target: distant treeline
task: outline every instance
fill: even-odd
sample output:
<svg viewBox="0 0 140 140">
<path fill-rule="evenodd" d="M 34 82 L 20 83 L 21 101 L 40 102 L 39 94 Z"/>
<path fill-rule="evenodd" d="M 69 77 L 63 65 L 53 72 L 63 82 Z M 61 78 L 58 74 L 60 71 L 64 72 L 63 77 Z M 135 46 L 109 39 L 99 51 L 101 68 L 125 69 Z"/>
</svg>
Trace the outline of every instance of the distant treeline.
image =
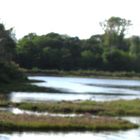
<svg viewBox="0 0 140 140">
<path fill-rule="evenodd" d="M 87 39 L 80 39 L 77 37 L 71 37 L 67 35 L 61 35 L 57 33 L 51 33 L 44 35 L 37 35 L 34 33 L 30 33 L 21 39 L 17 41 L 14 40 L 12 32 L 11 33 L 12 29 L 8 30 L 5 30 L 4 25 L 0 23 L 0 62 L 8 61 L 15 61 L 22 67 L 28 69 L 46 69 L 50 70 L 54 69 L 61 70 L 89 70 L 112 71 L 129 71 L 140 72 L 140 36 L 134 36 L 127 38 L 125 36 L 126 31 L 131 24 L 131 21 L 117 17 L 112 17 L 104 21 L 100 24 L 104 31 L 104 33 L 99 35 L 94 35 Z"/>
<path fill-rule="evenodd" d="M 118 71 L 133 71 L 140 72 L 140 36 L 133 36 L 129 38 L 125 38 L 125 32 L 130 25 L 130 21 L 117 17 L 112 17 L 100 24 L 104 30 L 104 34 L 98 35 L 94 35 L 87 39 L 81 40 L 77 37 L 70 37 L 66 35 L 62 35 L 55 33 L 51 33 L 44 35 L 39 36 L 33 33 L 28 34 L 18 41 L 17 46 L 17 54 L 15 60 L 21 67 L 29 69 L 37 68 L 42 69 L 47 69 L 70 70 L 77 70 L 82 69 L 95 70 Z"/>
</svg>

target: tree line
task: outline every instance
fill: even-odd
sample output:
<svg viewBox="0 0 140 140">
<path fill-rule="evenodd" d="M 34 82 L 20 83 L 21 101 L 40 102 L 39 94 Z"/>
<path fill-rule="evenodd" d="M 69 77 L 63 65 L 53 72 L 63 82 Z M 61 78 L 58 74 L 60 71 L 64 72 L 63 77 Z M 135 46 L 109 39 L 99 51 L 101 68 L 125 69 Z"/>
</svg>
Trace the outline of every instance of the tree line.
<svg viewBox="0 0 140 140">
<path fill-rule="evenodd" d="M 126 39 L 125 35 L 128 29 L 131 25 L 131 21 L 118 17 L 112 17 L 100 23 L 101 26 L 104 31 L 104 34 L 94 35 L 87 39 L 80 39 L 77 37 L 71 37 L 67 35 L 61 35 L 57 33 L 49 33 L 45 35 L 38 35 L 34 33 L 30 33 L 16 42 L 12 36 L 12 29 L 6 30 L 5 29 L 3 24 L 0 24 L 0 62 L 6 61 L 8 62 L 14 61 L 20 65 L 20 67 L 28 69 L 47 69 L 70 70 L 93 70 L 116 71 L 133 71 L 140 72 L 140 36 L 132 36 Z"/>
<path fill-rule="evenodd" d="M 140 72 L 140 36 L 133 36 L 125 39 L 125 34 L 127 30 L 131 24 L 130 20 L 123 19 L 119 17 L 112 17 L 104 21 L 100 24 L 104 31 L 104 33 L 99 35 L 94 35 L 87 39 L 80 39 L 77 37 L 71 37 L 67 35 L 61 35 L 57 33 L 51 33 L 44 35 L 39 36 L 34 33 L 28 34 L 18 41 L 16 50 L 17 54 L 15 60 L 20 66 L 29 69 L 35 68 L 44 69 L 72 70 L 84 69 L 97 70 L 120 71 L 133 71 Z"/>
</svg>

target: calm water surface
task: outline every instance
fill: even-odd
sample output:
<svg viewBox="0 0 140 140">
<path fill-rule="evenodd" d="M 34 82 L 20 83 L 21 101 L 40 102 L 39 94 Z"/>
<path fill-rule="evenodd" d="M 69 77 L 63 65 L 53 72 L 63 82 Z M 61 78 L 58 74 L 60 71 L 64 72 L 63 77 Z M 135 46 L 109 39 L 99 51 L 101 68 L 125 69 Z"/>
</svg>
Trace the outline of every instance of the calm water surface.
<svg viewBox="0 0 140 140">
<path fill-rule="evenodd" d="M 61 77 L 39 76 L 32 76 L 34 77 L 29 77 L 29 79 L 36 80 L 42 80 L 45 82 L 36 83 L 32 83 L 37 85 L 39 86 L 55 88 L 63 93 L 40 93 L 16 92 L 12 92 L 10 96 L 11 101 L 15 102 L 28 101 L 43 101 L 52 100 L 56 101 L 65 100 L 87 100 L 104 101 L 122 99 L 133 99 L 140 98 L 140 80 L 127 80 L 107 79 L 87 78 L 66 77 Z"/>
<path fill-rule="evenodd" d="M 78 132 L 62 133 L 58 132 L 60 133 L 51 132 L 45 133 L 36 133 L 38 132 L 32 133 L 20 133 L 4 134 L 0 134 L 0 140 L 73 140 L 71 139 L 76 140 L 140 140 L 140 129 L 136 129 L 132 130 L 126 131 L 110 132 L 100 132 L 102 133 L 94 132 L 81 132 L 83 133 Z"/>
</svg>

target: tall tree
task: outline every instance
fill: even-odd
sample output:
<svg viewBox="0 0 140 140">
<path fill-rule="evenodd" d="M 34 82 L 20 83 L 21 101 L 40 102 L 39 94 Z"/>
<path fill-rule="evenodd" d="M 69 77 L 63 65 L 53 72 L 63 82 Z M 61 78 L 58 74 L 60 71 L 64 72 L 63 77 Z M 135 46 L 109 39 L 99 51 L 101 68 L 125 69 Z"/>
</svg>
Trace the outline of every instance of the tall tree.
<svg viewBox="0 0 140 140">
<path fill-rule="evenodd" d="M 110 47 L 114 46 L 119 47 L 122 43 L 123 45 L 123 41 L 125 34 L 125 32 L 129 29 L 127 28 L 131 25 L 131 21 L 129 20 L 123 19 L 125 18 L 116 17 L 113 17 L 109 18 L 109 19 L 102 22 L 100 24 L 105 33 L 104 34 L 104 45 Z"/>
<path fill-rule="evenodd" d="M 131 24 L 131 21 L 129 20 L 123 19 L 125 18 L 116 17 L 112 17 L 107 20 L 105 20 L 105 21 L 100 23 L 101 26 L 105 32 L 105 33 L 109 33 L 110 34 L 115 33 L 119 36 L 120 35 L 124 35 L 125 34 L 125 30 L 126 32 L 128 28 Z"/>
<path fill-rule="evenodd" d="M 6 30 L 3 24 L 0 24 L 0 61 L 11 61 L 15 53 L 16 44 L 13 38 L 12 37 L 12 28 L 8 30 Z"/>
</svg>

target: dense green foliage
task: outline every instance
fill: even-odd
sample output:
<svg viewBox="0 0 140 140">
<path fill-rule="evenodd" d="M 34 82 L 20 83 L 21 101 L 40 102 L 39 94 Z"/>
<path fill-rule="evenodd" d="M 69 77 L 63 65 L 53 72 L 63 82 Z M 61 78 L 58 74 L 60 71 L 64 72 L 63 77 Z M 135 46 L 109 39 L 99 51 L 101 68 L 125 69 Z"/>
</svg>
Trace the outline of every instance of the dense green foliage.
<svg viewBox="0 0 140 140">
<path fill-rule="evenodd" d="M 120 17 L 112 17 L 101 24 L 105 34 L 91 36 L 89 39 L 81 40 L 77 37 L 70 37 L 66 35 L 62 35 L 55 33 L 51 33 L 44 35 L 39 36 L 33 33 L 28 34 L 18 41 L 17 47 L 17 51 L 16 62 L 22 67 L 30 69 L 51 69 L 66 70 L 91 69 L 97 70 L 120 71 L 133 71 L 140 72 L 140 36 L 133 36 L 129 38 L 125 38 L 125 33 L 127 29 L 131 24 L 129 20 L 118 18 Z"/>
<path fill-rule="evenodd" d="M 125 32 L 132 23 L 128 20 L 119 18 L 120 17 L 112 17 L 100 24 L 102 25 L 104 31 L 104 34 L 91 36 L 89 39 L 81 40 L 77 37 L 70 37 L 66 35 L 62 35 L 55 33 L 51 33 L 44 35 L 39 36 L 33 33 L 31 33 L 25 36 L 17 42 L 15 41 L 12 33 L 12 29 L 6 30 L 3 24 L 0 24 L 0 83 L 8 83 L 13 80 L 24 80 L 26 79 L 18 65 L 14 64 L 13 61 L 16 61 L 20 66 L 24 68 L 36 70 L 40 69 L 44 69 L 71 70 L 82 70 L 82 69 L 86 70 L 119 71 L 131 71 L 140 72 L 140 36 L 133 36 L 129 38 L 125 38 Z"/>
<path fill-rule="evenodd" d="M 16 43 L 12 37 L 12 29 L 6 30 L 3 24 L 0 24 L 0 61 L 5 62 L 5 61 L 7 62 L 11 61 L 16 52 Z"/>
<path fill-rule="evenodd" d="M 22 81 L 26 80 L 26 78 L 23 73 L 21 69 L 20 69 L 18 65 L 16 65 L 13 61 L 13 59 L 16 53 L 16 43 L 12 37 L 12 29 L 6 30 L 3 24 L 0 24 L 0 84 L 9 83 L 16 81 Z"/>
<path fill-rule="evenodd" d="M 24 75 L 22 71 L 19 67 L 19 66 L 14 63 L 10 62 L 12 63 L 0 62 L 0 81 L 1 85 L 3 82 L 3 84 L 8 83 L 27 80 L 25 75 Z"/>
</svg>

